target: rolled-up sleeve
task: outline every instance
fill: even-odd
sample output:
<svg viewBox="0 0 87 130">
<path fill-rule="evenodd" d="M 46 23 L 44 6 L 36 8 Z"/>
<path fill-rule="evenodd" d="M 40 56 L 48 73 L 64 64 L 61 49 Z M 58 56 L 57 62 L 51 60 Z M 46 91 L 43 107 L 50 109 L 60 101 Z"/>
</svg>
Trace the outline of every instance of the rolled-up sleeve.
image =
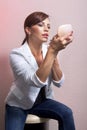
<svg viewBox="0 0 87 130">
<path fill-rule="evenodd" d="M 64 73 L 62 77 L 59 81 L 57 81 L 53 80 L 53 84 L 58 87 L 61 87 L 63 85 L 65 78 Z"/>
<path fill-rule="evenodd" d="M 32 78 L 32 80 L 36 86 L 41 87 L 42 87 L 47 85 L 47 81 L 43 82 L 40 80 L 36 74 L 36 72 Z"/>
</svg>

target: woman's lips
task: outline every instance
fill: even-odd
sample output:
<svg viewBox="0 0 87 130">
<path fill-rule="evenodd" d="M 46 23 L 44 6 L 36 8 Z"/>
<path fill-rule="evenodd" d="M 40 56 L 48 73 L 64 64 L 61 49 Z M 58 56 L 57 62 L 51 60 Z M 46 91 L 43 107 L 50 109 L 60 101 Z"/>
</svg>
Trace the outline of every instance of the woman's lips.
<svg viewBox="0 0 87 130">
<path fill-rule="evenodd" d="M 46 33 L 41 35 L 44 36 L 42 37 L 48 38 L 49 35 Z"/>
</svg>

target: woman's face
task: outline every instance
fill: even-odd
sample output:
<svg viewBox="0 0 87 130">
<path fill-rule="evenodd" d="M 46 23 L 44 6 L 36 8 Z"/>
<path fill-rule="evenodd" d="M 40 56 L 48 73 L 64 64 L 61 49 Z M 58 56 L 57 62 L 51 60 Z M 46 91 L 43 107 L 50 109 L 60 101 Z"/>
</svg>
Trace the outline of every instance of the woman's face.
<svg viewBox="0 0 87 130">
<path fill-rule="evenodd" d="M 39 23 L 33 26 L 29 29 L 30 31 L 30 33 L 29 38 L 33 39 L 37 41 L 38 40 L 41 42 L 46 42 L 48 40 L 50 28 L 50 22 L 49 18 L 46 18 L 46 19 Z"/>
</svg>

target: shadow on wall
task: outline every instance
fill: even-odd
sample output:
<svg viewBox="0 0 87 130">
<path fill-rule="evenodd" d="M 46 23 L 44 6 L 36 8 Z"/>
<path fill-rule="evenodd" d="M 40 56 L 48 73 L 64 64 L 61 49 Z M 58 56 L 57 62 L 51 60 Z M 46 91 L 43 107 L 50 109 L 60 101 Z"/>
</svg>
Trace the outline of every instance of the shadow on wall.
<svg viewBox="0 0 87 130">
<path fill-rule="evenodd" d="M 4 121 L 5 117 L 4 119 L 5 111 L 5 101 L 4 101 L 6 97 L 8 92 L 11 85 L 12 78 L 12 74 L 9 64 L 8 54 L 2 54 L 4 55 L 0 55 L 0 130 L 4 130 Z"/>
</svg>

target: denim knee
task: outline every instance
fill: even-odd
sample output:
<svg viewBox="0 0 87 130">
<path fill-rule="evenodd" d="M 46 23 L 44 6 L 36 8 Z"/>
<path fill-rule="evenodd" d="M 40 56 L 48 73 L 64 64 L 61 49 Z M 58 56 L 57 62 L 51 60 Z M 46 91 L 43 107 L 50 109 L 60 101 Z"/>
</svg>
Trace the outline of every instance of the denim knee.
<svg viewBox="0 0 87 130">
<path fill-rule="evenodd" d="M 70 117 L 73 115 L 72 109 L 68 107 L 67 107 L 64 112 L 63 115 L 63 117 L 69 118 Z"/>
</svg>

